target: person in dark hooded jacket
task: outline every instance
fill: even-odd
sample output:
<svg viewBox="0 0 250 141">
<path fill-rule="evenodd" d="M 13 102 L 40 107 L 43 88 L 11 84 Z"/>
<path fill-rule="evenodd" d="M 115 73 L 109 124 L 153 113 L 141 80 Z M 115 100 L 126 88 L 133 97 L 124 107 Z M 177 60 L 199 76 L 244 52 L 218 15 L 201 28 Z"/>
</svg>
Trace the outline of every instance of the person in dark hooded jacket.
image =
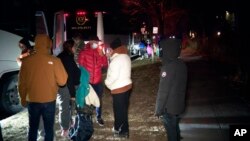
<svg viewBox="0 0 250 141">
<path fill-rule="evenodd" d="M 72 117 L 71 119 L 72 113 L 70 112 L 74 110 L 73 105 L 75 97 L 76 91 L 75 87 L 80 84 L 80 70 L 77 65 L 74 59 L 75 48 L 75 44 L 74 40 L 71 39 L 66 41 L 63 44 L 63 51 L 56 57 L 60 58 L 60 59 L 63 64 L 68 76 L 67 82 L 65 86 L 59 88 L 57 98 L 59 106 L 59 122 L 61 127 L 62 133 L 61 131 L 61 136 L 66 137 L 68 137 L 68 128 L 69 130 L 71 123 L 72 125 Z"/>
<path fill-rule="evenodd" d="M 168 141 L 180 141 L 180 133 L 179 124 L 180 114 L 184 113 L 185 107 L 185 96 L 186 92 L 187 74 L 187 69 L 186 65 L 183 61 L 178 58 L 180 54 L 181 46 L 181 39 L 170 38 L 164 39 L 159 43 L 162 48 L 162 66 L 161 70 L 159 86 L 157 95 L 155 112 L 155 116 L 160 117 L 163 123 L 168 135 Z"/>
</svg>

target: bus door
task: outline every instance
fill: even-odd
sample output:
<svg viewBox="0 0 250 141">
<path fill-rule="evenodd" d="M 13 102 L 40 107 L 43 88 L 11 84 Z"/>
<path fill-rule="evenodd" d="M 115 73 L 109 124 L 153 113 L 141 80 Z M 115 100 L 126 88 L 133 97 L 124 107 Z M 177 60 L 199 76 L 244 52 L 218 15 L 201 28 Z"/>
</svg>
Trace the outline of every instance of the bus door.
<svg viewBox="0 0 250 141">
<path fill-rule="evenodd" d="M 35 15 L 36 19 L 36 34 L 45 34 L 49 35 L 48 32 L 47 22 L 43 11 L 36 11 Z"/>
<path fill-rule="evenodd" d="M 56 12 L 54 16 L 54 25 L 53 30 L 54 28 L 53 35 L 53 55 L 57 56 L 62 50 L 62 47 L 63 43 L 67 38 L 65 27 L 66 27 L 66 17 L 67 15 L 63 12 L 65 11 L 58 11 L 60 12 Z"/>
</svg>

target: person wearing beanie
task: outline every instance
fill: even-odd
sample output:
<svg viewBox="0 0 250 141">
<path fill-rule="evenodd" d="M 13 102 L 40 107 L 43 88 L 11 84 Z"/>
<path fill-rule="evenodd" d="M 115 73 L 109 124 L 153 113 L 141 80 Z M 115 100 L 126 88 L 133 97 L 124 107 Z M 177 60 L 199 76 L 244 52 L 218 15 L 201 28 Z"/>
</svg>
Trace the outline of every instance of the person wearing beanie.
<svg viewBox="0 0 250 141">
<path fill-rule="evenodd" d="M 36 51 L 35 53 L 30 55 L 22 60 L 22 64 L 20 69 L 18 81 L 18 90 L 20 98 L 21 104 L 22 106 L 27 107 L 28 111 L 29 120 L 28 141 L 36 141 L 37 139 L 38 129 L 41 116 L 44 124 L 45 138 L 46 141 L 53 141 L 54 135 L 54 127 L 56 107 L 56 99 L 59 86 L 63 86 L 66 84 L 68 77 L 67 73 L 60 59 L 51 55 L 50 52 L 52 46 L 52 42 L 48 35 L 44 34 L 38 34 L 35 38 L 35 45 L 34 47 Z"/>
<path fill-rule="evenodd" d="M 178 58 L 180 54 L 181 46 L 181 40 L 177 38 L 167 38 L 160 41 L 160 45 L 162 49 L 162 66 L 160 74 L 160 79 L 159 86 L 157 94 L 155 112 L 155 116 L 161 119 L 166 130 L 167 134 L 168 141 L 180 141 L 181 136 L 180 135 L 180 130 L 179 125 L 180 115 L 184 112 L 185 108 L 185 100 L 187 80 L 187 66 L 182 60 Z"/>
<path fill-rule="evenodd" d="M 83 67 L 88 71 L 90 75 L 89 82 L 96 92 L 100 100 L 100 107 L 96 107 L 96 121 L 100 126 L 104 126 L 104 121 L 102 118 L 102 102 L 103 88 L 104 86 L 102 80 L 102 73 L 103 69 L 106 69 L 108 65 L 108 61 L 107 57 L 103 54 L 103 49 L 100 45 L 101 42 L 97 36 L 90 36 L 89 41 L 85 46 L 80 52 L 78 56 L 78 60 L 79 66 Z"/>
<path fill-rule="evenodd" d="M 113 101 L 114 123 L 113 130 L 112 128 L 115 137 L 123 137 L 128 138 L 129 136 L 129 131 L 128 114 L 129 100 L 132 88 L 131 69 L 131 61 L 126 46 L 122 45 L 121 40 L 117 38 L 111 42 L 110 45 L 111 50 L 110 55 L 110 63 L 107 71 L 107 75 L 105 81 L 105 85 L 106 85 L 108 89 L 110 89 Z"/>
</svg>

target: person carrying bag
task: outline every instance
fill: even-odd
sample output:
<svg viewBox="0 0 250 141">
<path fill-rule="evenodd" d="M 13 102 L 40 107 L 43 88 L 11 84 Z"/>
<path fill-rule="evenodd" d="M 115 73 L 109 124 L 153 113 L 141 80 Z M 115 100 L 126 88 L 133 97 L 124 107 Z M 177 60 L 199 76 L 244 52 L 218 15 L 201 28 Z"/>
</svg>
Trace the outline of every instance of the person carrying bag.
<svg viewBox="0 0 250 141">
<path fill-rule="evenodd" d="M 89 74 L 85 68 L 80 66 L 81 73 L 80 80 L 80 84 L 76 91 L 76 99 L 75 103 L 76 107 L 76 113 L 74 125 L 69 129 L 69 138 L 74 141 L 88 141 L 92 136 L 94 131 L 92 117 L 95 108 L 100 106 L 100 102 L 98 97 L 96 93 L 92 87 L 89 83 Z"/>
</svg>

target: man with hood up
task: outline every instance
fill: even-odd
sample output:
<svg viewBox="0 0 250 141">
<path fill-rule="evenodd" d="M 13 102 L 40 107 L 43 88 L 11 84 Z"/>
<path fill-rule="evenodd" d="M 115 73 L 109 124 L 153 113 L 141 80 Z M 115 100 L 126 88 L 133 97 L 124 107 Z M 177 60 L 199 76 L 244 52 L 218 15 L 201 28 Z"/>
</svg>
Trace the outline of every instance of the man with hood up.
<svg viewBox="0 0 250 141">
<path fill-rule="evenodd" d="M 181 40 L 174 38 L 167 38 L 169 39 L 164 39 L 159 43 L 162 48 L 162 65 L 160 77 L 160 81 L 157 95 L 155 112 L 155 116 L 161 119 L 167 132 L 168 141 L 180 141 L 179 117 L 183 113 L 185 109 L 185 98 L 187 78 L 187 69 L 186 65 L 183 61 L 178 58 L 180 54 L 181 46 Z"/>
<path fill-rule="evenodd" d="M 42 116 L 44 123 L 45 137 L 45 141 L 53 141 L 54 133 L 54 126 L 56 103 L 56 99 L 58 90 L 58 86 L 62 86 L 66 84 L 68 76 L 62 63 L 59 58 L 55 57 L 50 54 L 50 50 L 52 45 L 50 38 L 45 34 L 38 34 L 35 38 L 35 53 L 23 59 L 19 74 L 18 90 L 20 95 L 21 101 L 22 106 L 27 107 L 29 116 L 29 122 L 28 141 L 36 141 L 37 139 L 38 130 L 40 118 Z"/>
</svg>

